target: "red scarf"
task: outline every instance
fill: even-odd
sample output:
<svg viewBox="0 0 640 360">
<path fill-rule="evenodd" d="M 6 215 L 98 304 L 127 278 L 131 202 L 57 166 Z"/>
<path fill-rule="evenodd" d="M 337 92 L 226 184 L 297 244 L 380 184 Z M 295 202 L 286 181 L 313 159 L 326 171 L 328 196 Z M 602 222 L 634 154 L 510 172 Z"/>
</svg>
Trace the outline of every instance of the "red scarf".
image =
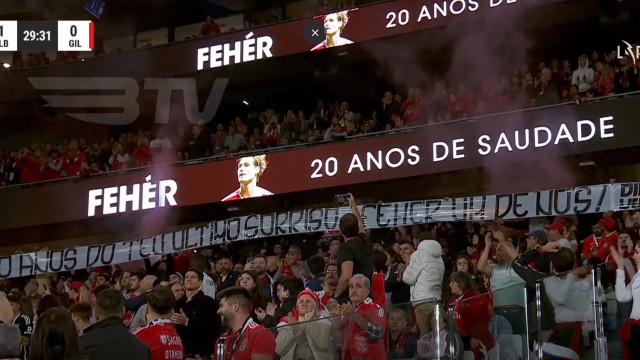
<svg viewBox="0 0 640 360">
<path fill-rule="evenodd" d="M 640 326 L 640 320 L 632 319 L 628 319 L 623 325 L 619 332 L 619 336 L 624 342 L 623 356 L 624 360 L 631 360 L 629 353 L 629 345 L 631 341 L 638 341 L 638 339 L 631 339 L 631 328 L 635 326 Z"/>
<path fill-rule="evenodd" d="M 303 295 L 308 295 L 313 299 L 316 304 L 316 315 L 324 315 L 321 313 L 326 313 L 327 311 L 324 305 L 321 303 L 319 298 L 315 292 L 308 288 L 300 292 L 297 297 L 298 302 Z M 295 306 L 292 313 L 298 323 L 300 320 L 300 314 Z M 280 323 L 289 324 L 288 316 L 283 316 L 280 321 Z"/>
<path fill-rule="evenodd" d="M 301 269 L 301 261 L 297 261 L 294 265 L 286 264 L 283 266 L 282 271 L 282 276 L 285 277 L 295 277 L 295 275 L 293 269 L 294 267 L 299 270 Z"/>
<path fill-rule="evenodd" d="M 394 351 L 403 353 L 404 352 L 404 348 L 408 345 L 409 341 L 411 338 L 412 334 L 409 328 L 410 327 L 405 327 L 397 338 Z"/>
</svg>

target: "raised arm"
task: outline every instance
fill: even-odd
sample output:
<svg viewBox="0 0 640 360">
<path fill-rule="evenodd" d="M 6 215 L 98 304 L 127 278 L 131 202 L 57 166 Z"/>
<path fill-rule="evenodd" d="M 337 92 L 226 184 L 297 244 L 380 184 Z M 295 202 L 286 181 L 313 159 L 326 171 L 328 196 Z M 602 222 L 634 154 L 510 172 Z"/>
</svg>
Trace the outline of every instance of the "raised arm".
<svg viewBox="0 0 640 360">
<path fill-rule="evenodd" d="M 525 252 L 517 257 L 512 263 L 512 269 L 526 282 L 528 286 L 535 286 L 536 281 L 547 277 L 550 275 L 532 268 L 529 264 L 535 261 L 540 255 L 537 250 L 533 249 Z M 542 247 L 542 252 L 556 252 L 560 249 L 560 245 L 554 242 L 550 242 Z"/>
<path fill-rule="evenodd" d="M 631 286 L 625 284 L 625 275 L 624 258 L 613 245 L 610 249 L 611 254 L 617 266 L 616 274 L 616 278 L 615 291 L 617 301 L 622 302 L 627 302 L 633 299 Z"/>
<path fill-rule="evenodd" d="M 488 263 L 488 258 L 491 251 L 492 242 L 493 236 L 492 232 L 487 232 L 485 236 L 485 248 L 480 257 L 478 261 L 477 268 L 484 276 L 490 277 L 492 273 L 493 268 Z"/>
<path fill-rule="evenodd" d="M 351 193 L 347 193 L 349 204 L 351 210 L 356 217 L 358 221 L 359 229 L 359 233 L 365 233 L 365 225 L 362 217 L 358 209 L 357 205 L 353 196 Z"/>
</svg>

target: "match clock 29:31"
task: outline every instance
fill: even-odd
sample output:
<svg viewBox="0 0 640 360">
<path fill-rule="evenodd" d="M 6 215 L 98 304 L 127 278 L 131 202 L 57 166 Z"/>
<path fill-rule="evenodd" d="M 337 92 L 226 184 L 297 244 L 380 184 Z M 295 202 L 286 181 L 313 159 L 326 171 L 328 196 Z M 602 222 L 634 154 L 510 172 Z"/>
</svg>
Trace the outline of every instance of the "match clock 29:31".
<svg viewBox="0 0 640 360">
<path fill-rule="evenodd" d="M 34 30 L 24 30 L 22 34 L 23 38 L 22 40 L 26 42 L 31 42 L 35 41 L 40 42 L 50 42 L 52 38 L 51 35 L 51 31 L 47 30 L 38 30 L 40 31 Z"/>
</svg>

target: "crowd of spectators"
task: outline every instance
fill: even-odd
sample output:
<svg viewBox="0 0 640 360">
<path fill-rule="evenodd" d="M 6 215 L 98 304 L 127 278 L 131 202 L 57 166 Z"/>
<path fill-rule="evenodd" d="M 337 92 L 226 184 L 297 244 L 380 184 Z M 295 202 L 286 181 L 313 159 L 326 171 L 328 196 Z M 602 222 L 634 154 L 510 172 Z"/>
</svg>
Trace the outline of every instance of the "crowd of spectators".
<svg viewBox="0 0 640 360">
<path fill-rule="evenodd" d="M 640 238 L 640 211 L 619 213 L 610 212 L 594 217 L 563 216 L 513 221 L 491 221 L 467 223 L 440 223 L 367 231 L 353 199 L 349 197 L 353 212 L 340 219 L 340 233 L 313 244 L 294 238 L 235 243 L 148 258 L 143 261 L 8 280 L 0 282 L 0 321 L 16 326 L 0 325 L 0 358 L 40 359 L 226 359 L 232 355 L 237 359 L 304 359 L 434 359 L 440 347 L 442 357 L 458 360 L 463 350 L 475 354 L 475 359 L 515 359 L 529 346 L 513 342 L 512 334 L 535 333 L 536 326 L 526 322 L 524 287 L 533 289 L 538 279 L 548 288 L 543 306 L 543 330 L 548 330 L 546 342 L 555 345 L 547 351 L 572 351 L 581 356 L 588 347 L 594 323 L 588 319 L 591 280 L 585 276 L 591 268 L 601 266 L 604 278 L 616 278 L 616 292 L 621 319 L 638 317 L 630 311 L 631 290 L 626 295 L 625 279 L 634 281 L 639 260 L 634 245 Z M 455 332 L 450 333 L 447 311 L 453 311 Z M 626 341 L 626 356 L 638 350 Z M 614 282 L 603 282 L 608 291 Z M 449 342 L 456 351 L 451 357 Z M 609 331 L 610 340 L 618 335 Z"/>
<path fill-rule="evenodd" d="M 245 119 L 238 117 L 228 123 L 195 124 L 192 128 L 179 128 L 175 131 L 142 131 L 122 134 L 119 138 L 66 138 L 55 144 L 34 141 L 30 146 L 6 152 L 0 148 L 0 166 L 2 170 L 1 185 L 27 183 L 132 168 L 154 164 L 211 157 L 224 157 L 245 151 L 253 151 L 297 144 L 309 144 L 384 131 L 401 130 L 405 128 L 530 107 L 551 105 L 563 102 L 583 102 L 601 96 L 626 93 L 638 90 L 640 82 L 640 59 L 634 64 L 626 54 L 619 60 L 615 51 L 602 55 L 594 50 L 590 56 L 581 55 L 575 64 L 568 60 L 561 61 L 540 62 L 534 71 L 525 64 L 515 66 L 513 74 L 489 75 L 477 83 L 448 84 L 443 81 L 435 81 L 429 89 L 409 88 L 406 95 L 392 91 L 385 92 L 379 102 L 372 100 L 369 105 L 360 109 L 351 109 L 348 100 L 335 100 L 332 104 L 320 99 L 313 110 L 295 110 L 292 103 L 281 113 L 273 109 L 262 111 L 256 121 L 245 123 Z M 301 108 L 309 104 L 296 104 Z"/>
</svg>

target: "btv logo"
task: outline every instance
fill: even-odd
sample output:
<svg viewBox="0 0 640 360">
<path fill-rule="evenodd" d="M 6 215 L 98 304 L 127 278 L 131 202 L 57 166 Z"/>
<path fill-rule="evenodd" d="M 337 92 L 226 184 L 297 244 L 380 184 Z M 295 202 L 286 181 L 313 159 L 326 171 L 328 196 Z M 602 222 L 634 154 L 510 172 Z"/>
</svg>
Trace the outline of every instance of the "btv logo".
<svg viewBox="0 0 640 360">
<path fill-rule="evenodd" d="M 629 43 L 629 42 L 622 40 L 626 47 L 622 53 L 621 51 L 621 47 L 617 45 L 617 58 L 622 60 L 624 54 L 631 58 L 631 63 L 634 64 L 640 59 L 640 45 L 636 45 L 634 46 Z"/>
<path fill-rule="evenodd" d="M 65 114 L 76 119 L 92 123 L 108 125 L 128 125 L 137 120 L 140 114 L 140 106 L 138 102 L 141 87 L 134 78 L 122 77 L 28 77 L 35 90 L 39 90 L 46 93 L 41 96 L 51 107 L 64 110 Z M 200 113 L 196 80 L 192 78 L 146 78 L 142 89 L 157 92 L 156 100 L 155 123 L 164 124 L 169 123 L 172 92 L 177 91 L 182 92 L 184 104 L 184 114 L 191 123 L 209 122 L 215 117 L 229 80 L 228 78 L 216 78 L 212 86 L 202 112 Z"/>
</svg>

